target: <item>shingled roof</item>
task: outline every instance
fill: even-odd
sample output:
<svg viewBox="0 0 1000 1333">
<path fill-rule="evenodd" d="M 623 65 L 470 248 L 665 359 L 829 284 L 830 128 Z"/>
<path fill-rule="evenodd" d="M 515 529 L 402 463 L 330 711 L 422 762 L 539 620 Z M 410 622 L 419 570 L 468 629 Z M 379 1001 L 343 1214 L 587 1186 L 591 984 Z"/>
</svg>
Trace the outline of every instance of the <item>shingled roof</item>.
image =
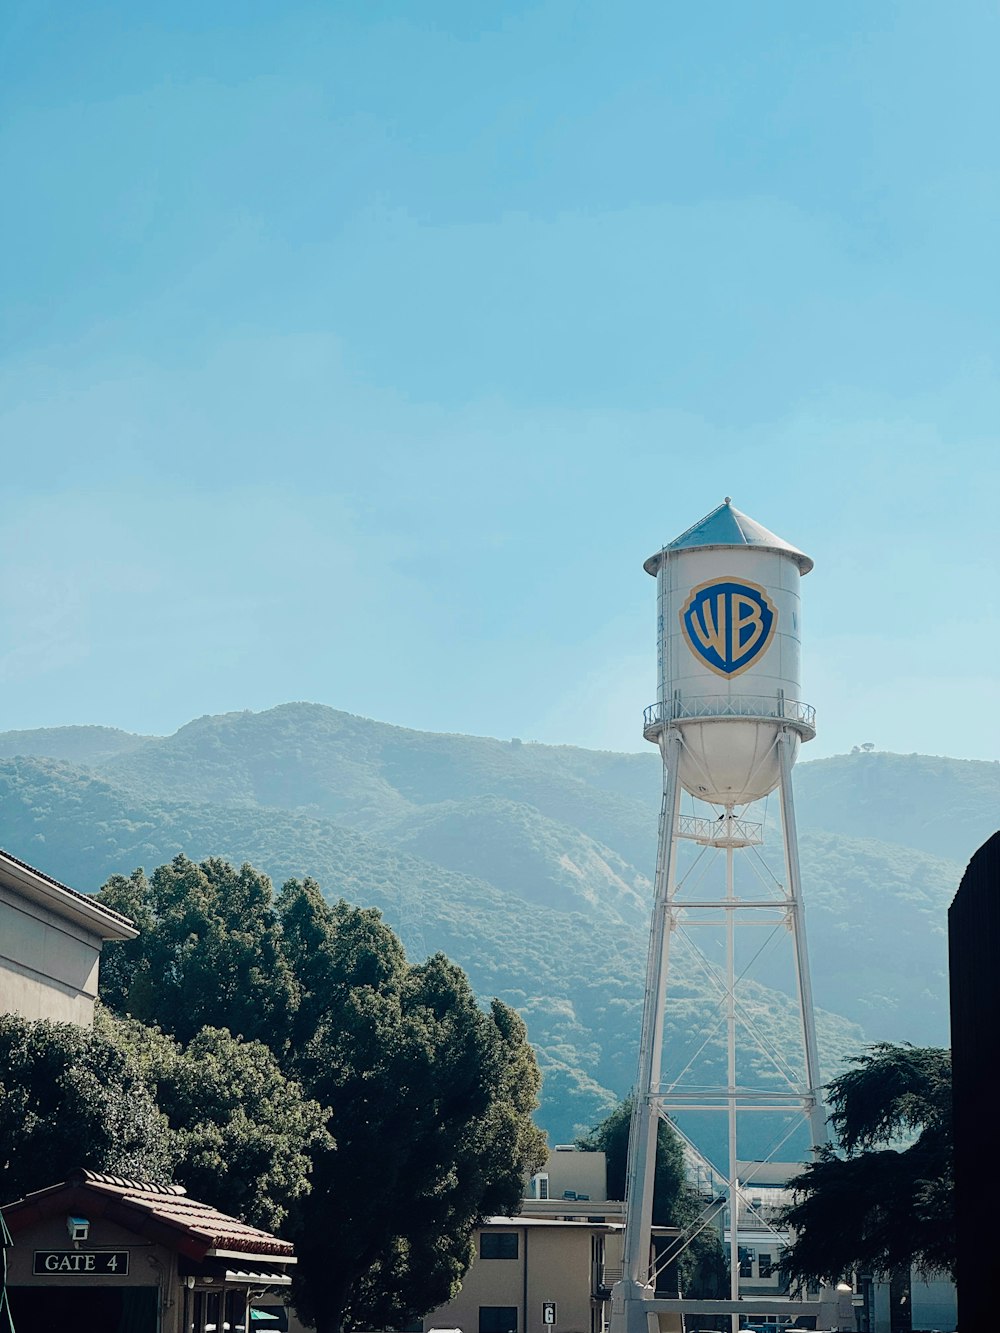
<svg viewBox="0 0 1000 1333">
<path fill-rule="evenodd" d="M 295 1262 L 292 1244 L 225 1214 L 207 1204 L 188 1197 L 183 1186 L 136 1181 L 86 1170 L 73 1171 L 66 1181 L 31 1194 L 2 1208 L 2 1213 L 13 1236 L 50 1216 L 77 1212 L 92 1218 L 104 1217 L 133 1232 L 195 1260 L 214 1257 L 232 1258 L 266 1255 L 270 1261 L 286 1264 Z"/>
</svg>

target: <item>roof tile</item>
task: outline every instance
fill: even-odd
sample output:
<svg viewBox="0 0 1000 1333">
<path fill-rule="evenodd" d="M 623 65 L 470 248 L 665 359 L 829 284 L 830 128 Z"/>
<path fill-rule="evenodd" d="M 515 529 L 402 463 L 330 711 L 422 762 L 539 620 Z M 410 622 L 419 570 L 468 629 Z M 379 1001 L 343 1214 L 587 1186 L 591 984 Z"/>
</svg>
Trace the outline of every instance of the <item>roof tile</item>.
<svg viewBox="0 0 1000 1333">
<path fill-rule="evenodd" d="M 68 1191 L 81 1191 L 107 1200 L 113 1205 L 116 1220 L 122 1225 L 135 1229 L 148 1221 L 176 1232 L 178 1240 L 194 1242 L 199 1250 L 223 1249 L 245 1254 L 265 1254 L 290 1258 L 294 1255 L 291 1243 L 221 1212 L 210 1205 L 189 1197 L 182 1186 L 139 1181 L 85 1170 L 72 1172 L 66 1182 L 29 1195 L 5 1207 L 4 1214 L 14 1230 L 21 1213 L 26 1219 L 39 1216 L 58 1206 L 58 1196 Z"/>
</svg>

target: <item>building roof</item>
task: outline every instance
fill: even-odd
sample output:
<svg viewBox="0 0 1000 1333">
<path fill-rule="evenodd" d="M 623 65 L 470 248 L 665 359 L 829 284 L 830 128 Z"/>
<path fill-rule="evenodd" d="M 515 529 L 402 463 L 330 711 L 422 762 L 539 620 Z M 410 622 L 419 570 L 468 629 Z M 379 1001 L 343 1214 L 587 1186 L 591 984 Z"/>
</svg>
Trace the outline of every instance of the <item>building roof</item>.
<svg viewBox="0 0 1000 1333">
<path fill-rule="evenodd" d="M 496 1216 L 487 1218 L 482 1227 L 499 1226 L 506 1228 L 559 1228 L 575 1230 L 601 1230 L 607 1232 L 623 1232 L 625 1223 L 614 1218 L 600 1222 L 595 1222 L 586 1217 L 544 1218 L 519 1215 L 513 1217 L 505 1216 Z M 652 1235 L 661 1236 L 677 1236 L 681 1234 L 682 1229 L 676 1226 L 654 1224 L 651 1228 Z M 601 1212 L 602 1206 L 599 1200 L 595 1205 L 595 1212 Z"/>
<path fill-rule="evenodd" d="M 496 1216 L 488 1218 L 482 1225 L 487 1226 L 542 1228 L 601 1229 L 607 1231 L 621 1231 L 624 1225 L 619 1221 L 592 1222 L 585 1217 L 561 1218 L 543 1218 L 518 1215 L 514 1217 L 506 1216 Z M 599 1202 L 595 1207 L 595 1211 L 601 1211 Z"/>
<path fill-rule="evenodd" d="M 73 1171 L 66 1181 L 31 1194 L 2 1208 L 2 1213 L 13 1236 L 48 1217 L 77 1212 L 90 1218 L 104 1217 L 125 1228 L 198 1261 L 208 1257 L 238 1259 L 265 1254 L 270 1262 L 295 1263 L 292 1244 L 225 1214 L 207 1204 L 189 1198 L 183 1186 L 136 1181 L 86 1170 Z"/>
<path fill-rule="evenodd" d="M 802 574 L 808 573 L 813 567 L 812 559 L 787 542 L 732 506 L 730 497 L 645 562 L 644 567 L 649 573 L 655 575 L 665 555 L 676 551 L 717 547 L 750 546 L 781 552 L 791 557 L 797 563 Z"/>
<path fill-rule="evenodd" d="M 123 915 L 97 902 L 93 897 L 67 886 L 0 848 L 0 884 L 41 905 L 104 940 L 133 940 L 139 933 L 133 922 Z"/>
<path fill-rule="evenodd" d="M 755 1186 L 777 1187 L 785 1187 L 792 1178 L 801 1174 L 805 1168 L 803 1162 L 794 1162 L 751 1160 L 739 1160 L 737 1164 L 737 1176 L 741 1183 L 752 1192 Z"/>
</svg>

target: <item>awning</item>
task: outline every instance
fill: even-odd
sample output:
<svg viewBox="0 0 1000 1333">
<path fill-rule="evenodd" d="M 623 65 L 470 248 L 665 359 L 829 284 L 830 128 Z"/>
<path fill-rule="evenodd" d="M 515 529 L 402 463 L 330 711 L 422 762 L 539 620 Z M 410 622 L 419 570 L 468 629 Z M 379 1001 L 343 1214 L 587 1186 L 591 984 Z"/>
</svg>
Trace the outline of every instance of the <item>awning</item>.
<svg viewBox="0 0 1000 1333">
<path fill-rule="evenodd" d="M 291 1278 L 286 1272 L 270 1272 L 258 1270 L 252 1271 L 226 1269 L 222 1280 L 227 1284 L 257 1286 L 291 1286 Z"/>
</svg>

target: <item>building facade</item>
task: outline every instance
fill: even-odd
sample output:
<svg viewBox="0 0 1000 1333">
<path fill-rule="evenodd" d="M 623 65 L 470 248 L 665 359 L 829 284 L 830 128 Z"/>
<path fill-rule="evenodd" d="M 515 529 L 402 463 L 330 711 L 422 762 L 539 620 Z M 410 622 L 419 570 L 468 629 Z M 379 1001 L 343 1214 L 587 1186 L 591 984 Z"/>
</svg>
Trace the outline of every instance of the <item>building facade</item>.
<svg viewBox="0 0 1000 1333">
<path fill-rule="evenodd" d="M 132 940 L 139 933 L 127 918 L 98 904 L 94 899 L 62 884 L 7 853 L 0 850 L 0 1013 L 16 1013 L 29 1020 L 48 1019 L 88 1026 L 93 1022 L 94 1003 L 97 996 L 99 959 L 104 940 Z"/>
<path fill-rule="evenodd" d="M 494 1218 L 476 1232 L 474 1261 L 458 1296 L 423 1320 L 423 1329 L 461 1329 L 465 1333 L 583 1333 L 603 1333 L 605 1305 L 610 1296 L 605 1267 L 609 1237 L 619 1241 L 620 1226 L 575 1220 L 518 1218 Z"/>
<path fill-rule="evenodd" d="M 552 1150 L 543 1168 L 527 1184 L 521 1214 L 512 1218 L 493 1218 L 475 1234 L 475 1259 L 458 1296 L 422 1320 L 423 1333 L 436 1329 L 460 1330 L 464 1333 L 604 1333 L 609 1321 L 611 1288 L 622 1272 L 623 1203 L 607 1197 L 607 1166 L 604 1152 L 585 1152 L 565 1144 Z M 677 1235 L 675 1229 L 659 1228 L 666 1235 Z"/>
</svg>

